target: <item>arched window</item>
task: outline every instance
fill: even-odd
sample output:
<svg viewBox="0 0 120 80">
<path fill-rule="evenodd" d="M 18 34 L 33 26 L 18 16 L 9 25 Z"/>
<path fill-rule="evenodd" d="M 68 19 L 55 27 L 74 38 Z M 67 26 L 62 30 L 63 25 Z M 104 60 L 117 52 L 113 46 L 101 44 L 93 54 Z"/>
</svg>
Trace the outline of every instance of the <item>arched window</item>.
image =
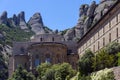
<svg viewBox="0 0 120 80">
<path fill-rule="evenodd" d="M 51 63 L 51 61 L 50 54 L 46 54 L 46 57 L 45 62 L 47 63 Z"/>
<path fill-rule="evenodd" d="M 40 63 L 39 55 L 36 55 L 35 60 L 35 67 L 37 67 Z"/>
<path fill-rule="evenodd" d="M 22 54 L 26 52 L 25 51 L 24 47 L 21 47 L 20 49 L 22 53 Z"/>
<path fill-rule="evenodd" d="M 60 55 L 58 54 L 56 55 L 57 59 L 57 63 L 60 63 L 61 62 L 60 57 Z"/>
</svg>

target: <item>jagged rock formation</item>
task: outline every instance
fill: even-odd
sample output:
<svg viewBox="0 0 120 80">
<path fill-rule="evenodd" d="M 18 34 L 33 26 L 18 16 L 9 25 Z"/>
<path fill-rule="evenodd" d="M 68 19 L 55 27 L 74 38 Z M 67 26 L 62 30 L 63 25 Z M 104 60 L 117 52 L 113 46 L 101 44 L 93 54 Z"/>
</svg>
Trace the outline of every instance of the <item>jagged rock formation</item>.
<svg viewBox="0 0 120 80">
<path fill-rule="evenodd" d="M 0 24 L 7 24 L 7 12 L 5 10 L 0 17 Z"/>
<path fill-rule="evenodd" d="M 45 32 L 43 28 L 44 25 L 43 24 L 42 18 L 40 14 L 41 13 L 35 13 L 30 19 L 28 22 L 28 23 L 31 27 L 33 32 L 34 31 L 36 34 L 40 34 L 43 33 L 44 35 Z"/>
<path fill-rule="evenodd" d="M 18 13 L 18 17 L 17 21 L 19 22 L 17 22 L 21 29 L 28 29 L 25 19 L 25 15 L 23 11 L 19 14 Z"/>
<path fill-rule="evenodd" d="M 25 15 L 24 11 L 20 12 L 16 17 L 16 14 L 12 15 L 14 16 L 10 18 L 7 18 L 7 13 L 5 10 L 0 17 L 0 24 L 4 24 L 10 27 L 18 27 L 23 30 L 29 32 L 31 29 L 34 33 L 38 34 L 51 33 L 53 33 L 52 30 L 51 30 L 43 25 L 42 17 L 41 17 L 40 13 L 36 13 L 32 16 L 28 22 L 28 24 L 25 19 Z"/>
<path fill-rule="evenodd" d="M 92 5 L 85 4 L 81 5 L 80 9 L 79 10 L 80 13 L 79 16 L 78 22 L 76 26 L 74 26 L 76 27 L 71 29 L 73 30 L 68 30 L 65 34 L 65 36 L 64 34 L 65 40 L 73 40 L 80 39 L 93 25 L 104 15 L 115 2 L 117 0 L 101 0 L 100 3 L 101 4 L 96 4 L 96 2 L 94 1 L 90 4 Z M 73 31 L 75 32 L 73 33 L 72 31 Z"/>
</svg>

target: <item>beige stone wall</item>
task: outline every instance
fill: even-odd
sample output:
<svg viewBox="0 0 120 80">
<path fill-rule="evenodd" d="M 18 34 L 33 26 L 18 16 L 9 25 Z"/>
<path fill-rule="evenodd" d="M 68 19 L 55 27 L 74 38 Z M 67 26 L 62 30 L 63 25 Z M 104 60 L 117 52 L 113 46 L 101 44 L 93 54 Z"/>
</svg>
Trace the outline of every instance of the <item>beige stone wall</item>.
<svg viewBox="0 0 120 80">
<path fill-rule="evenodd" d="M 120 42 L 120 3 L 114 7 L 108 14 L 103 17 L 101 21 L 98 21 L 100 22 L 96 24 L 94 28 L 89 31 L 79 42 L 79 46 L 78 51 L 79 55 L 84 54 L 85 50 L 90 49 L 91 49 L 91 51 L 95 52 L 102 48 L 111 42 L 119 40 L 117 41 Z M 118 33 L 118 38 L 117 36 Z"/>
<path fill-rule="evenodd" d="M 64 41 L 64 40 L 63 36 L 55 34 L 39 34 L 41 35 L 36 35 L 31 38 L 31 42 L 57 42 Z"/>
<path fill-rule="evenodd" d="M 29 57 L 26 55 L 18 55 L 17 57 L 17 54 L 14 58 L 14 65 L 13 63 L 14 67 L 14 70 L 20 65 L 24 67 L 25 69 L 29 70 L 29 63 L 30 65 L 29 61 Z"/>
<path fill-rule="evenodd" d="M 35 61 L 36 57 L 39 59 L 40 63 L 45 63 L 47 58 L 50 58 L 50 63 L 55 64 L 60 63 L 67 62 L 67 47 L 65 45 L 61 44 L 56 44 L 52 43 L 54 44 L 48 43 L 44 43 L 46 44 L 39 44 L 33 45 L 28 49 L 30 50 L 28 50 L 30 55 L 32 58 L 31 62 L 32 61 L 31 67 L 32 65 L 32 69 L 36 68 L 35 67 Z"/>
</svg>

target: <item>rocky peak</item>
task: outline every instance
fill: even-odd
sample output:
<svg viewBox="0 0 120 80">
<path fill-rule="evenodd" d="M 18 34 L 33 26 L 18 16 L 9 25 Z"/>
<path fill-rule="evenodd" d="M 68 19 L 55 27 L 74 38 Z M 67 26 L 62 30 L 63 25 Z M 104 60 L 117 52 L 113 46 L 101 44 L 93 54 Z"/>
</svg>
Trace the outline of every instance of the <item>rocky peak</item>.
<svg viewBox="0 0 120 80">
<path fill-rule="evenodd" d="M 93 1 L 90 6 L 87 12 L 87 16 L 91 17 L 94 16 L 93 14 L 96 7 L 97 6 L 95 1 Z"/>
<path fill-rule="evenodd" d="M 23 10 L 22 12 L 21 12 L 18 14 L 20 21 L 25 21 L 25 14 Z"/>
<path fill-rule="evenodd" d="M 19 13 L 17 18 L 17 22 L 20 28 L 26 30 L 28 29 L 25 19 L 25 13 L 23 11 Z"/>
<path fill-rule="evenodd" d="M 13 18 L 13 25 L 15 26 L 19 25 L 17 23 L 17 17 L 14 13 Z"/>
<path fill-rule="evenodd" d="M 80 13 L 79 15 L 81 18 L 82 15 L 86 15 L 88 13 L 86 13 L 89 7 L 89 5 L 88 4 L 84 4 L 82 5 L 81 5 L 79 9 Z"/>
<path fill-rule="evenodd" d="M 37 13 L 34 14 L 30 19 L 28 23 L 31 25 L 32 24 L 36 22 L 36 23 L 40 23 L 42 28 L 43 24 L 43 23 L 42 19 L 41 14 L 37 12 Z"/>
<path fill-rule="evenodd" d="M 31 27 L 33 32 L 35 32 L 37 34 L 44 34 L 45 32 L 45 30 L 43 28 L 43 23 L 42 18 L 40 14 L 41 13 L 36 12 L 38 13 L 36 13 L 32 16 L 28 22 L 28 23 Z"/>
<path fill-rule="evenodd" d="M 7 24 L 7 12 L 5 10 L 0 17 L 0 24 Z"/>
<path fill-rule="evenodd" d="M 96 3 L 94 0 L 89 6 L 88 4 L 84 4 L 80 6 L 79 11 L 79 17 L 77 25 L 76 24 L 75 28 L 72 28 L 69 30 L 64 34 L 65 40 L 67 40 L 72 39 L 70 40 L 78 39 L 82 38 L 83 35 L 87 33 L 87 32 L 90 28 L 91 27 L 106 13 L 109 9 L 116 1 L 117 0 L 101 0 L 100 3 L 101 4 L 96 4 Z"/>
</svg>

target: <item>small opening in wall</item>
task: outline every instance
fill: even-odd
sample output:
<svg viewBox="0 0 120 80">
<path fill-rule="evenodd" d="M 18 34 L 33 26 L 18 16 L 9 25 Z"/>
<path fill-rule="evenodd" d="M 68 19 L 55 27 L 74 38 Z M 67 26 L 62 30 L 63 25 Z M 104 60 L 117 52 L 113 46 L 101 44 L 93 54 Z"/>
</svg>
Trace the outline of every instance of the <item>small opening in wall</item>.
<svg viewBox="0 0 120 80">
<path fill-rule="evenodd" d="M 52 41 L 54 41 L 54 37 L 52 37 Z"/>
<path fill-rule="evenodd" d="M 111 33 L 109 33 L 109 42 L 111 42 Z"/>
<path fill-rule="evenodd" d="M 103 38 L 103 46 L 105 46 L 105 38 Z"/>
<path fill-rule="evenodd" d="M 116 38 L 118 38 L 118 28 L 116 28 Z"/>
<path fill-rule="evenodd" d="M 43 38 L 40 38 L 40 41 L 43 41 Z"/>
</svg>

